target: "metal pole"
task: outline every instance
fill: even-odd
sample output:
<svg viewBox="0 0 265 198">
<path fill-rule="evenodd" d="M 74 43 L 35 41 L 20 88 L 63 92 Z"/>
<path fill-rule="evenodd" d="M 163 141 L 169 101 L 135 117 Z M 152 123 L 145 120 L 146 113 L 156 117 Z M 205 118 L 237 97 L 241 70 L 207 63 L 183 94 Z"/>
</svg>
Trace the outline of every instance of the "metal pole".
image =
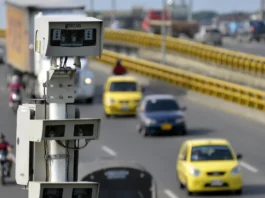
<svg viewBox="0 0 265 198">
<path fill-rule="evenodd" d="M 90 0 L 90 4 L 91 16 L 94 16 L 94 0 Z"/>
<path fill-rule="evenodd" d="M 260 0 L 260 16 L 262 21 L 264 18 L 264 13 L 263 15 L 264 9 L 265 6 L 263 5 L 265 4 L 264 0 Z"/>
<path fill-rule="evenodd" d="M 50 176 L 49 181 L 52 182 L 62 182 L 67 181 L 67 162 L 66 149 L 60 146 L 55 140 L 51 140 L 50 142 L 49 140 L 49 149 L 50 163 L 50 167 L 49 172 L 50 170 L 49 178 Z M 65 119 L 66 117 L 66 104 L 60 104 L 50 103 L 49 106 L 49 119 L 52 120 Z M 63 141 L 64 146 L 65 145 L 65 141 Z"/>
<path fill-rule="evenodd" d="M 168 35 L 171 36 L 172 36 L 172 21 L 173 23 L 172 18 L 172 10 L 173 0 L 169 1 L 167 1 L 168 7 L 167 5 L 168 9 L 169 17 L 170 24 L 168 28 Z"/>
<path fill-rule="evenodd" d="M 111 24 L 113 24 L 116 19 L 116 0 L 112 0 L 111 3 L 112 3 L 111 7 L 112 5 L 112 13 L 111 20 Z"/>
<path fill-rule="evenodd" d="M 162 54 L 161 64 L 165 64 L 166 62 L 166 22 L 165 18 L 166 18 L 165 16 L 166 0 L 162 0 L 162 19 L 161 34 L 161 56 Z"/>
<path fill-rule="evenodd" d="M 193 5 L 193 0 L 189 0 L 189 2 L 187 6 L 188 8 L 188 14 L 187 19 L 188 21 L 192 21 L 193 18 L 192 13 L 193 7 L 192 9 Z"/>
</svg>

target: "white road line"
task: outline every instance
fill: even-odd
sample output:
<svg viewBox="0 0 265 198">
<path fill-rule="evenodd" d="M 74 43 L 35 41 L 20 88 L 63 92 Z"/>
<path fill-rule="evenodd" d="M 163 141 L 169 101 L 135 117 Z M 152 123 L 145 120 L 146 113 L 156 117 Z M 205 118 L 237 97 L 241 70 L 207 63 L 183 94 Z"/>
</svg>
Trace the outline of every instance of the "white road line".
<svg viewBox="0 0 265 198">
<path fill-rule="evenodd" d="M 110 148 L 106 146 L 102 146 L 102 148 L 101 149 L 107 153 L 112 156 L 117 156 L 116 152 Z"/>
<path fill-rule="evenodd" d="M 250 171 L 254 173 L 257 173 L 258 171 L 259 170 L 254 167 L 243 161 L 241 161 L 240 164 L 241 166 Z"/>
<path fill-rule="evenodd" d="M 169 198 L 180 198 L 178 196 L 174 194 L 171 190 L 167 189 L 165 189 L 164 192 Z"/>
</svg>

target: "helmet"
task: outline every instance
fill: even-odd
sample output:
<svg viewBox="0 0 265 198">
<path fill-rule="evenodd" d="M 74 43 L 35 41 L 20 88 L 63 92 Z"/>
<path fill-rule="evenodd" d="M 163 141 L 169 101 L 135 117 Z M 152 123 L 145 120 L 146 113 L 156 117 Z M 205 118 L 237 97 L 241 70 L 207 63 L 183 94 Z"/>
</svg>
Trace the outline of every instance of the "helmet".
<svg viewBox="0 0 265 198">
<path fill-rule="evenodd" d="M 5 139 L 5 136 L 2 132 L 0 135 L 0 138 Z"/>
<path fill-rule="evenodd" d="M 13 75 L 15 76 L 12 76 L 11 81 L 11 83 L 19 83 L 19 77 L 17 75 Z"/>
<path fill-rule="evenodd" d="M 118 59 L 116 64 L 119 65 L 121 65 L 121 59 Z"/>
</svg>

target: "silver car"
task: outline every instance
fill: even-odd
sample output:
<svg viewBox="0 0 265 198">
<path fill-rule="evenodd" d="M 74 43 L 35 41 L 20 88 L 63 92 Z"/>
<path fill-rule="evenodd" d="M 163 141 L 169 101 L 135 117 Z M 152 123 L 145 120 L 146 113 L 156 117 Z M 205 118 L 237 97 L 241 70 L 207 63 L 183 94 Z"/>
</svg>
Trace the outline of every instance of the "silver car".
<svg viewBox="0 0 265 198">
<path fill-rule="evenodd" d="M 6 63 L 5 62 L 5 52 L 4 48 L 0 46 L 0 64 Z"/>
<path fill-rule="evenodd" d="M 211 27 L 201 27 L 199 32 L 195 35 L 195 39 L 198 43 L 199 42 L 206 44 L 222 45 L 222 37 L 221 33 L 217 28 Z"/>
</svg>

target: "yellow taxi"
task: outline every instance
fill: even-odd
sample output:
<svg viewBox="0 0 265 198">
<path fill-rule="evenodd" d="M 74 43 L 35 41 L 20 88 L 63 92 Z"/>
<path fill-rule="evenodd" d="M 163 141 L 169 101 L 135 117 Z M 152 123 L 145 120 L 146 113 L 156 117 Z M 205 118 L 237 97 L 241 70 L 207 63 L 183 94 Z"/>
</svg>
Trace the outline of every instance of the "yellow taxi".
<svg viewBox="0 0 265 198">
<path fill-rule="evenodd" d="M 180 188 L 186 188 L 189 195 L 196 193 L 204 192 L 221 191 L 230 191 L 238 195 L 242 193 L 242 178 L 241 169 L 239 165 L 239 161 L 242 157 L 241 153 L 236 155 L 233 149 L 228 141 L 224 139 L 196 139 L 192 140 L 188 140 L 183 143 L 180 149 L 176 165 L 177 178 L 180 184 Z"/>
<path fill-rule="evenodd" d="M 105 114 L 108 118 L 111 115 L 134 115 L 136 114 L 136 110 L 142 98 L 142 89 L 136 78 L 129 76 L 111 76 L 113 77 L 109 77 L 104 87 L 103 101 Z"/>
</svg>

